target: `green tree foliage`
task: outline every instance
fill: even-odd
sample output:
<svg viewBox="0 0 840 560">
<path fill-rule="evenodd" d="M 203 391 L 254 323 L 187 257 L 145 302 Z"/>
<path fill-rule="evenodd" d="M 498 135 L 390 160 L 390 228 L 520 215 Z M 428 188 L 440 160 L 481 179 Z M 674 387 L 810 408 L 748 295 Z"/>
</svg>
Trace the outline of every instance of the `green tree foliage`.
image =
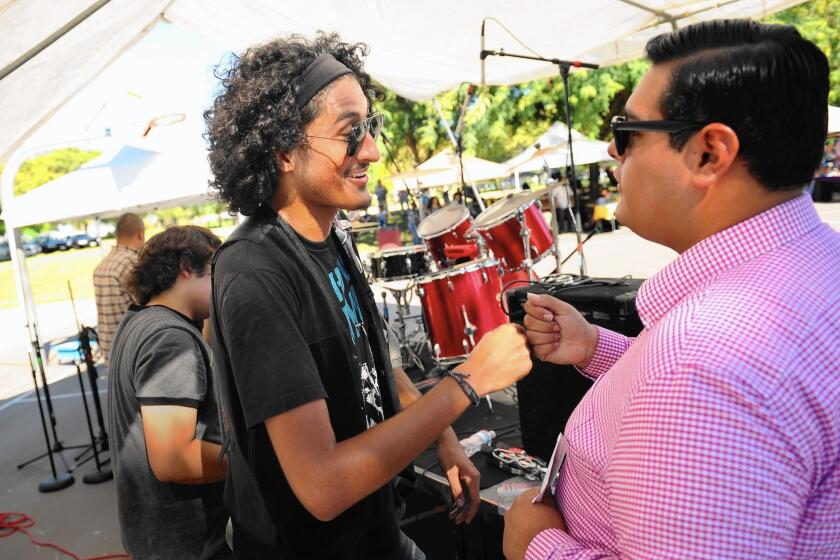
<svg viewBox="0 0 840 560">
<path fill-rule="evenodd" d="M 833 105 L 840 105 L 840 31 L 838 27 L 840 23 L 840 0 L 812 0 L 766 18 L 766 22 L 777 23 L 782 23 L 795 26 L 804 37 L 814 42 L 828 56 L 830 72 L 830 82 L 829 103 Z"/>
<path fill-rule="evenodd" d="M 15 181 L 15 195 L 19 196 L 39 186 L 77 169 L 89 161 L 101 155 L 101 151 L 95 150 L 85 151 L 72 147 L 56 150 L 27 160 L 19 169 Z"/>
<path fill-rule="evenodd" d="M 27 160 L 19 169 L 15 179 L 14 189 L 15 195 L 19 196 L 59 177 L 75 170 L 89 161 L 99 156 L 101 152 L 96 150 L 84 151 L 74 147 L 56 150 Z M 5 234 L 5 224 L 0 221 L 0 234 Z M 0 163 L 0 176 L 2 176 L 4 165 Z"/>
<path fill-rule="evenodd" d="M 563 80 L 559 77 L 537 80 L 514 86 L 486 86 L 477 88 L 464 116 L 462 145 L 465 152 L 489 160 L 502 161 L 511 157 L 532 143 L 556 121 L 565 121 L 565 98 Z M 374 170 L 374 178 L 390 175 L 396 168 L 411 169 L 451 143 L 432 101 L 412 102 L 387 90 L 375 106 L 385 117 L 385 133 L 391 141 L 390 152 L 386 150 L 383 162 L 388 169 Z M 585 134 L 597 138 L 607 138 L 609 117 L 622 108 L 628 96 L 648 67 L 645 61 L 635 61 L 594 71 L 574 71 L 570 77 L 570 99 L 573 127 Z M 469 88 L 465 85 L 439 95 L 437 99 L 449 127 L 454 129 Z"/>
</svg>

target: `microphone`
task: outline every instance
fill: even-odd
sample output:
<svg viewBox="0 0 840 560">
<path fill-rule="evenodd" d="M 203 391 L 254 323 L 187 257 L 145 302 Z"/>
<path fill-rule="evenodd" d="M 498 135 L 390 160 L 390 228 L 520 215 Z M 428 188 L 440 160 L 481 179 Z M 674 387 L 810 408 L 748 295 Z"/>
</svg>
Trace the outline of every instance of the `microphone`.
<svg viewBox="0 0 840 560">
<path fill-rule="evenodd" d="M 482 20 L 480 38 L 480 81 L 480 85 L 485 85 L 485 61 L 487 54 L 485 50 L 485 26 L 486 18 Z"/>
</svg>

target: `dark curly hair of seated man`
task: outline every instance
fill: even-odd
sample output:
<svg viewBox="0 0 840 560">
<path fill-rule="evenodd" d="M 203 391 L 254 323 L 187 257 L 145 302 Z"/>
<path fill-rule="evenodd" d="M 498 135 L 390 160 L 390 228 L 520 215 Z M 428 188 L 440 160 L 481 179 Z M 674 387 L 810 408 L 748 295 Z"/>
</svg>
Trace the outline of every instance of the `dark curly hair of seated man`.
<svg viewBox="0 0 840 560">
<path fill-rule="evenodd" d="M 213 177 L 210 181 L 211 188 L 218 190 L 218 198 L 231 210 L 250 217 L 262 203 L 271 201 L 275 193 L 279 174 L 276 155 L 279 151 L 290 153 L 307 140 L 303 128 L 317 116 L 323 91 L 314 97 L 300 110 L 297 105 L 304 70 L 319 55 L 330 54 L 352 71 L 368 99 L 372 101 L 378 92 L 369 75 L 363 71 L 362 58 L 367 55 L 368 47 L 362 43 L 350 44 L 342 42 L 338 35 L 319 32 L 313 40 L 296 35 L 271 41 L 248 49 L 240 56 L 235 56 L 231 67 L 215 74 L 221 81 L 222 92 L 204 114 L 207 125 L 206 137 L 209 144 L 209 162 Z"/>
<path fill-rule="evenodd" d="M 221 240 L 208 229 L 198 226 L 172 226 L 148 240 L 139 255 L 137 263 L 132 269 L 126 281 L 127 289 L 138 304 L 145 305 L 155 296 L 160 294 L 173 286 L 181 270 L 196 271 L 198 275 L 202 276 L 215 251 L 221 244 Z"/>
</svg>

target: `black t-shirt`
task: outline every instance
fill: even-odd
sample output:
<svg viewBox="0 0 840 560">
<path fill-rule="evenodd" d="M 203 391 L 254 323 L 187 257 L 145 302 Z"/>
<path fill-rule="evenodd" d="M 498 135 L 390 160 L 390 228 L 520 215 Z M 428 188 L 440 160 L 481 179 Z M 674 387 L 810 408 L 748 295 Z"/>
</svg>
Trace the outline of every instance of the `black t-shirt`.
<svg viewBox="0 0 840 560">
<path fill-rule="evenodd" d="M 338 305 L 344 317 L 353 352 L 352 358 L 353 366 L 360 380 L 362 403 L 362 412 L 365 417 L 367 428 L 384 421 L 384 415 L 379 380 L 381 369 L 377 369 L 368 338 L 367 331 L 370 322 L 362 311 L 356 288 L 348 271 L 352 263 L 347 263 L 347 258 L 341 256 L 340 244 L 334 233 L 324 242 L 312 242 L 300 236 L 298 238 L 322 273 L 322 281 L 326 282 L 334 297 L 333 304 Z"/>
<path fill-rule="evenodd" d="M 382 323 L 376 311 L 372 294 L 356 263 L 358 257 L 344 249 L 336 231 L 326 243 L 306 243 L 271 211 L 261 211 L 241 224 L 217 254 L 214 263 L 212 320 L 214 375 L 218 375 L 226 426 L 233 439 L 225 499 L 234 521 L 234 553 L 239 557 L 320 559 L 390 558 L 394 555 L 398 533 L 392 484 L 384 486 L 328 523 L 317 520 L 300 504 L 286 481 L 268 437 L 263 421 L 308 402 L 325 398 L 333 431 L 339 442 L 364 432 L 370 424 L 397 413 L 398 406 Z M 374 386 L 381 390 L 377 403 Z"/>
</svg>

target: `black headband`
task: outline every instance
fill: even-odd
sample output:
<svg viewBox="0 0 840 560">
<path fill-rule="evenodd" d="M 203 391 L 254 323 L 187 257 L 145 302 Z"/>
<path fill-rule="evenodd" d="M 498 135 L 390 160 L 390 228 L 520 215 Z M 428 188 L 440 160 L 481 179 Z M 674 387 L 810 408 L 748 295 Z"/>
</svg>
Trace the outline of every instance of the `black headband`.
<svg viewBox="0 0 840 560">
<path fill-rule="evenodd" d="M 330 54 L 323 54 L 316 57 L 307 67 L 304 71 L 302 77 L 302 82 L 297 103 L 298 109 L 303 109 L 312 98 L 326 86 L 339 77 L 353 72 L 350 69 L 336 59 Z"/>
</svg>

